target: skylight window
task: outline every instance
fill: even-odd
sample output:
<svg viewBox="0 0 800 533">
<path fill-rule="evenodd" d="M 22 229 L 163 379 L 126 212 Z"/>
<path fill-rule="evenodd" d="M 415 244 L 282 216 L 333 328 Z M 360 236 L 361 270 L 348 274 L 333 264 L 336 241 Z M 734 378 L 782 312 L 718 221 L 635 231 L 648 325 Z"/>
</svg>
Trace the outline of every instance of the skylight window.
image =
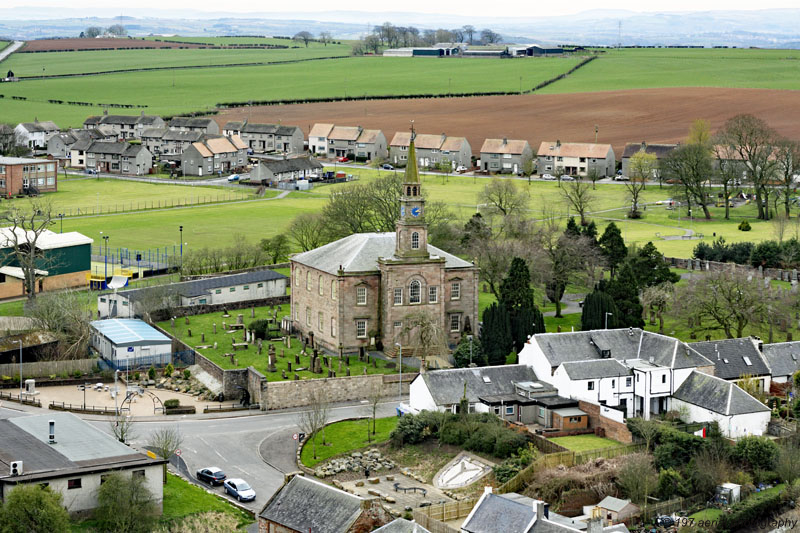
<svg viewBox="0 0 800 533">
<path fill-rule="evenodd" d="M 491 381 L 490 377 L 486 376 L 482 376 L 483 382 L 489 384 L 487 383 L 491 383 Z"/>
<path fill-rule="evenodd" d="M 744 356 L 743 359 L 746 365 L 748 366 L 752 366 L 752 363 L 749 357 Z"/>
<path fill-rule="evenodd" d="M 791 354 L 790 354 L 792 359 L 796 362 L 797 360 L 797 355 L 793 353 Z"/>
<path fill-rule="evenodd" d="M 723 362 L 726 364 L 730 363 L 729 362 L 729 360 L 727 359 L 723 359 Z"/>
</svg>

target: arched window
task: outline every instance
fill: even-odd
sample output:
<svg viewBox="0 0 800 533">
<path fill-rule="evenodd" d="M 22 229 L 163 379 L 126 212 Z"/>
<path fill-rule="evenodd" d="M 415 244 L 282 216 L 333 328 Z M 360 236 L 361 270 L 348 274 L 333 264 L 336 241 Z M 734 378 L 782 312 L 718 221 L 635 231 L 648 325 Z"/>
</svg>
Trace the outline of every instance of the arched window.
<svg viewBox="0 0 800 533">
<path fill-rule="evenodd" d="M 411 248 L 414 249 L 419 249 L 420 247 L 420 237 L 418 232 L 413 232 L 411 235 Z"/>
<path fill-rule="evenodd" d="M 319 295 L 322 296 L 323 296 L 324 292 L 323 280 L 323 276 L 321 274 L 318 279 L 319 291 Z"/>
<path fill-rule="evenodd" d="M 409 300 L 411 304 L 417 304 L 421 302 L 421 282 L 415 280 L 410 283 L 409 294 Z"/>
</svg>

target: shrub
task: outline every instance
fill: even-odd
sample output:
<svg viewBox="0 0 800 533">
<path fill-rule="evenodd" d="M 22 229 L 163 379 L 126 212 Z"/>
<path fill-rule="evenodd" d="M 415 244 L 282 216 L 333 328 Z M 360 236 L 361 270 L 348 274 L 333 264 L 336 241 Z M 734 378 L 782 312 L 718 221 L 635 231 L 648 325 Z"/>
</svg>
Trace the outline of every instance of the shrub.
<svg viewBox="0 0 800 533">
<path fill-rule="evenodd" d="M 720 518 L 719 529 L 725 531 L 734 531 L 752 525 L 758 520 L 769 515 L 781 506 L 781 493 L 774 493 L 764 496 L 758 495 L 749 498 L 734 506 L 729 514 L 723 514 Z"/>
<path fill-rule="evenodd" d="M 249 329 L 253 331 L 256 338 L 259 339 L 267 339 L 267 334 L 270 323 L 268 319 L 259 319 L 252 321 L 249 325 Z"/>
<path fill-rule="evenodd" d="M 170 377 L 174 371 L 174 367 L 172 363 L 168 363 L 164 369 L 162 374 L 166 377 Z"/>
<path fill-rule="evenodd" d="M 31 532 L 70 531 L 70 516 L 64 507 L 62 494 L 37 484 L 21 484 L 7 494 L 5 504 L 0 507 L 0 531 L 17 532 Z"/>
<path fill-rule="evenodd" d="M 143 533 L 152 531 L 158 519 L 159 513 L 152 494 L 147 487 L 146 478 L 141 476 L 124 475 L 120 473 L 114 473 L 107 476 L 97 492 L 98 505 L 93 516 L 100 524 L 103 531 L 113 531 L 123 533 Z"/>
<path fill-rule="evenodd" d="M 775 471 L 771 470 L 755 470 L 753 476 L 755 483 L 773 483 L 779 480 L 779 475 Z"/>
<path fill-rule="evenodd" d="M 525 436 L 511 429 L 504 429 L 497 435 L 493 452 L 494 457 L 505 458 L 510 457 L 518 450 L 527 444 L 527 440 Z"/>
<path fill-rule="evenodd" d="M 151 366 L 148 371 L 148 376 L 150 380 L 154 380 L 156 376 L 156 369 L 152 366 Z"/>
<path fill-rule="evenodd" d="M 409 415 L 403 415 L 398 421 L 397 425 L 390 435 L 390 437 L 395 445 L 400 446 L 407 444 L 414 444 L 422 442 L 425 438 L 422 433 L 426 426 L 419 416 Z"/>
<path fill-rule="evenodd" d="M 188 380 L 191 376 L 191 371 L 188 369 L 184 369 L 183 373 L 184 379 Z"/>
<path fill-rule="evenodd" d="M 753 476 L 747 472 L 741 470 L 737 470 L 731 478 L 731 482 L 743 486 L 752 485 L 754 481 Z"/>
<path fill-rule="evenodd" d="M 164 401 L 164 407 L 168 409 L 176 408 L 180 406 L 180 400 L 178 399 L 169 399 Z"/>
<path fill-rule="evenodd" d="M 470 428 L 465 424 L 459 421 L 449 421 L 442 425 L 439 435 L 440 440 L 444 443 L 459 446 L 465 443 L 470 435 Z"/>
<path fill-rule="evenodd" d="M 750 231 L 751 227 L 748 221 L 744 220 L 739 224 L 738 229 L 741 231 Z"/>
<path fill-rule="evenodd" d="M 73 376 L 76 378 L 80 378 L 82 375 L 81 371 L 80 370 L 76 370 L 73 372 Z"/>
<path fill-rule="evenodd" d="M 135 372 L 134 374 L 134 378 L 136 381 L 140 380 L 140 372 Z"/>
<path fill-rule="evenodd" d="M 772 470 L 776 465 L 778 457 L 778 447 L 776 443 L 765 437 L 755 436 L 748 436 L 739 440 L 735 446 L 734 453 L 737 458 L 747 463 L 753 471 L 760 470 Z"/>
<path fill-rule="evenodd" d="M 670 468 L 661 470 L 659 475 L 657 493 L 660 498 L 665 500 L 670 499 L 676 496 L 688 496 L 691 492 L 691 488 L 688 483 L 684 480 L 680 472 L 675 469 Z"/>
<path fill-rule="evenodd" d="M 468 436 L 464 444 L 464 448 L 471 451 L 487 454 L 492 454 L 494 450 L 498 431 L 496 428 L 490 426 L 482 425 L 476 430 L 469 433 L 468 431 Z"/>
</svg>

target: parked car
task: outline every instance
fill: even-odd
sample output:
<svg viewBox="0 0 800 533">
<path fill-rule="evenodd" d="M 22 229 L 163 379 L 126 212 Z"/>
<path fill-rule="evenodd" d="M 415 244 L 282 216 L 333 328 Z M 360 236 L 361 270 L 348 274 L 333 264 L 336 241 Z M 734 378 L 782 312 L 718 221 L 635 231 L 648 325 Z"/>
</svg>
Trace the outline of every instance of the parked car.
<svg viewBox="0 0 800 533">
<path fill-rule="evenodd" d="M 337 159 L 338 162 L 345 163 L 349 162 L 349 158 L 346 156 L 339 156 Z"/>
<path fill-rule="evenodd" d="M 550 174 L 545 174 L 541 175 L 541 177 L 542 180 L 546 180 L 550 181 L 551 180 L 555 180 L 556 178 Z"/>
<path fill-rule="evenodd" d="M 657 517 L 655 521 L 655 525 L 662 527 L 671 527 L 675 525 L 675 520 L 670 516 L 666 515 L 662 515 Z"/>
<path fill-rule="evenodd" d="M 231 478 L 233 479 L 226 480 L 223 485 L 225 491 L 239 501 L 252 501 L 255 499 L 256 495 L 255 491 L 251 488 L 247 482 L 238 478 Z"/>
<path fill-rule="evenodd" d="M 569 175 L 565 175 L 562 175 L 560 179 L 563 181 L 575 181 L 575 178 Z"/>
<path fill-rule="evenodd" d="M 630 179 L 630 178 L 621 174 L 619 174 L 613 178 L 616 181 L 629 181 Z"/>
<path fill-rule="evenodd" d="M 197 471 L 196 476 L 198 480 L 208 483 L 212 485 L 222 485 L 226 478 L 226 474 L 220 469 L 216 467 L 208 467 Z"/>
<path fill-rule="evenodd" d="M 384 170 L 394 170 L 394 169 L 393 165 L 389 164 L 383 164 L 381 168 Z"/>
<path fill-rule="evenodd" d="M 467 167 L 463 165 L 459 165 L 456 169 L 456 172 L 461 173 L 467 172 L 468 168 Z"/>
<path fill-rule="evenodd" d="M 240 180 L 240 176 L 237 174 L 233 174 L 227 177 L 229 183 L 230 182 L 235 182 Z"/>
</svg>

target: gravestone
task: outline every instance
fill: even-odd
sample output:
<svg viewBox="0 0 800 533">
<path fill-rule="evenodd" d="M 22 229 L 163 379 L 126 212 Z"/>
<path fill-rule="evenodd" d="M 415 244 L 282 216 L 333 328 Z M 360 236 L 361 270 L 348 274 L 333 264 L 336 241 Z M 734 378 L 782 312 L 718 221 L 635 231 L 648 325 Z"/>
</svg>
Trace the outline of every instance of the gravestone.
<svg viewBox="0 0 800 533">
<path fill-rule="evenodd" d="M 377 358 L 372 358 L 372 363 L 374 368 L 377 368 Z"/>
<path fill-rule="evenodd" d="M 346 372 L 346 376 L 350 377 L 349 376 L 351 375 L 351 371 L 349 367 L 347 367 Z"/>
<path fill-rule="evenodd" d="M 237 324 L 243 324 L 243 314 L 238 314 L 237 317 Z"/>
<path fill-rule="evenodd" d="M 215 341 L 213 345 L 214 350 L 217 350 L 218 346 L 218 343 Z"/>
<path fill-rule="evenodd" d="M 201 343 L 205 344 L 205 334 L 203 333 L 201 333 Z"/>
<path fill-rule="evenodd" d="M 328 378 L 332 378 L 333 376 L 333 372 L 330 370 L 327 371 L 327 376 Z"/>
<path fill-rule="evenodd" d="M 350 356 L 348 355 L 349 356 L 345 356 L 345 365 L 349 367 L 350 365 Z"/>
<path fill-rule="evenodd" d="M 173 329 L 175 325 L 175 317 L 172 317 L 170 320 L 170 324 Z"/>
<path fill-rule="evenodd" d="M 230 353 L 226 355 L 230 356 L 229 357 L 231 364 L 235 364 L 235 357 L 233 353 Z"/>
<path fill-rule="evenodd" d="M 275 363 L 276 365 L 276 355 L 274 346 L 270 344 L 269 347 L 268 358 L 269 356 L 269 371 L 271 372 L 275 372 L 276 370 Z"/>
<path fill-rule="evenodd" d="M 223 331 L 227 331 L 227 325 L 225 321 L 223 321 L 222 324 Z"/>
<path fill-rule="evenodd" d="M 186 316 L 185 319 L 185 324 L 188 325 L 190 324 L 189 316 Z"/>
<path fill-rule="evenodd" d="M 283 349 L 282 348 L 280 356 L 281 358 L 285 358 L 285 350 Z"/>
<path fill-rule="evenodd" d="M 282 379 L 285 380 L 287 379 L 286 371 L 284 370 L 282 370 Z"/>
<path fill-rule="evenodd" d="M 292 363 L 291 361 L 287 361 L 287 371 L 291 372 L 292 370 Z"/>
<path fill-rule="evenodd" d="M 291 337 L 289 336 L 287 336 L 286 339 L 287 348 L 291 350 Z"/>
<path fill-rule="evenodd" d="M 298 380 L 300 379 L 298 374 L 295 373 L 294 376 L 294 380 Z"/>
<path fill-rule="evenodd" d="M 230 316 L 226 308 L 223 308 L 223 312 L 222 317 L 226 318 L 230 317 Z"/>
<path fill-rule="evenodd" d="M 328 356 L 322 356 L 322 365 L 326 367 L 329 367 L 329 361 L 327 357 Z"/>
<path fill-rule="evenodd" d="M 255 318 L 255 308 L 253 307 L 251 307 L 251 318 Z"/>
<path fill-rule="evenodd" d="M 367 368 L 365 365 L 363 368 L 363 375 L 367 375 Z"/>
<path fill-rule="evenodd" d="M 192 337 L 192 333 L 190 328 L 188 329 L 187 330 L 187 335 L 188 337 Z"/>
<path fill-rule="evenodd" d="M 314 369 L 314 373 L 319 374 L 323 373 L 322 372 L 321 362 L 319 358 L 315 358 L 314 363 L 315 364 Z"/>
<path fill-rule="evenodd" d="M 216 323 L 213 323 L 213 334 L 217 335 L 217 327 Z"/>
<path fill-rule="evenodd" d="M 300 363 L 300 356 L 299 354 L 295 354 L 295 363 L 299 365 Z"/>
<path fill-rule="evenodd" d="M 257 346 L 257 354 L 260 355 L 262 354 L 262 344 L 259 342 Z"/>
</svg>

